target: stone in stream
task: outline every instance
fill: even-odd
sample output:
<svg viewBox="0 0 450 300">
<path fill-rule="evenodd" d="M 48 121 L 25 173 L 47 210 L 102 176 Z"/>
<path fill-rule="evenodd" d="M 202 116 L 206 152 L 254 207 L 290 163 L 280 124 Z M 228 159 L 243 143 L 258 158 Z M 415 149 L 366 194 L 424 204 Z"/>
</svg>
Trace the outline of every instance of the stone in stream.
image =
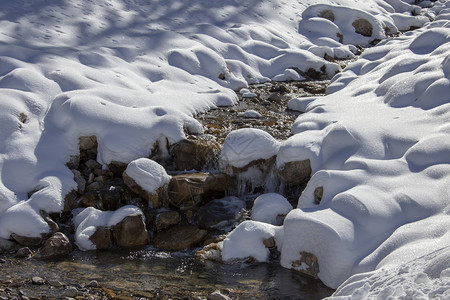
<svg viewBox="0 0 450 300">
<path fill-rule="evenodd" d="M 115 243 L 119 246 L 124 247 L 140 246 L 145 245 L 149 243 L 149 236 L 143 219 L 141 215 L 131 215 L 124 218 L 121 222 L 111 227 L 112 232 Z"/>
<path fill-rule="evenodd" d="M 178 251 L 189 248 L 197 246 L 201 243 L 206 236 L 207 231 L 191 225 L 182 225 L 180 226 L 176 226 L 160 232 L 155 235 L 154 242 L 155 247 L 165 250 L 172 251 Z"/>
<path fill-rule="evenodd" d="M 67 236 L 60 232 L 55 232 L 50 238 L 45 241 L 43 245 L 33 257 L 35 258 L 44 259 L 56 257 L 65 256 L 72 251 L 72 245 Z"/>
<path fill-rule="evenodd" d="M 195 213 L 194 218 L 195 221 L 199 227 L 207 229 L 217 229 L 232 225 L 239 220 L 245 207 L 245 202 L 237 197 L 231 196 L 220 199 L 217 199 L 207 203 L 203 206 Z"/>
<path fill-rule="evenodd" d="M 102 226 L 98 226 L 94 234 L 89 237 L 89 240 L 95 245 L 97 250 L 103 250 L 107 249 L 112 246 L 112 234 L 110 229 Z"/>
</svg>

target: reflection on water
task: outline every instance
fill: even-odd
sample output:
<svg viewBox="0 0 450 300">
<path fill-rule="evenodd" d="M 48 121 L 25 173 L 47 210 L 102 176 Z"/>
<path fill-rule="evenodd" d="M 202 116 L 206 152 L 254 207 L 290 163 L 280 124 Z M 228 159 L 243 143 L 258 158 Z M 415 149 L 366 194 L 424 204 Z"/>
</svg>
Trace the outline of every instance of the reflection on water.
<svg viewBox="0 0 450 300">
<path fill-rule="evenodd" d="M 131 252 L 120 250 L 104 252 L 83 252 L 75 251 L 70 257 L 63 260 L 49 261 L 42 261 L 32 260 L 15 263 L 8 267 L 8 272 L 1 272 L 0 279 L 12 278 L 12 273 L 15 277 L 30 278 L 34 276 L 39 276 L 49 280 L 58 280 L 67 284 L 74 284 L 85 285 L 92 280 L 97 280 L 100 285 L 114 291 L 118 294 L 138 295 L 142 292 L 149 291 L 175 298 L 179 298 L 195 295 L 206 296 L 218 289 L 227 291 L 233 298 L 246 299 L 320 299 L 330 295 L 333 291 L 315 280 L 303 277 L 297 272 L 285 269 L 276 264 L 225 264 L 209 261 L 202 261 L 192 258 L 192 252 L 182 252 L 172 253 L 160 252 L 150 249 Z"/>
</svg>

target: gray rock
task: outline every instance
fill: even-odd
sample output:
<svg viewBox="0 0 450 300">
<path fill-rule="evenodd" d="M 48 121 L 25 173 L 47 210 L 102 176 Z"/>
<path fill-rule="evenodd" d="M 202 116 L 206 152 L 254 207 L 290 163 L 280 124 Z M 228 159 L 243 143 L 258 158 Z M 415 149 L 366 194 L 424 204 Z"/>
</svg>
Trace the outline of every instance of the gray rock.
<svg viewBox="0 0 450 300">
<path fill-rule="evenodd" d="M 19 247 L 18 246 L 16 243 L 15 243 L 11 241 L 6 239 L 0 238 L 0 250 L 9 251 L 13 250 Z"/>
<path fill-rule="evenodd" d="M 86 167 L 90 169 L 91 170 L 97 169 L 101 169 L 102 167 L 102 165 L 96 161 L 92 159 L 89 160 L 85 162 Z"/>
<path fill-rule="evenodd" d="M 203 206 L 195 213 L 194 218 L 195 222 L 202 228 L 209 229 L 216 229 L 227 226 L 231 225 L 237 221 L 242 215 L 242 212 L 245 207 L 245 202 L 238 198 L 233 196 L 227 197 L 221 199 L 217 199 L 210 202 Z"/>
<path fill-rule="evenodd" d="M 218 290 L 215 291 L 209 295 L 208 296 L 208 300 L 231 300 L 231 298 L 223 294 Z"/>
<path fill-rule="evenodd" d="M 34 256 L 34 258 L 44 259 L 62 256 L 66 256 L 68 254 L 72 251 L 72 245 L 67 236 L 60 232 L 57 232 L 50 237 L 50 238 L 45 241 L 43 245 Z"/>
<path fill-rule="evenodd" d="M 90 281 L 87 285 L 87 287 L 98 287 L 99 285 L 99 283 L 95 280 Z"/>
<path fill-rule="evenodd" d="M 78 290 L 74 287 L 70 286 L 68 287 L 62 292 L 63 296 L 74 298 L 78 296 Z"/>
<path fill-rule="evenodd" d="M 53 286 L 54 287 L 60 287 L 64 286 L 64 284 L 58 280 L 53 279 L 48 281 L 49 285 Z"/>
<path fill-rule="evenodd" d="M 86 187 L 86 181 L 81 174 L 81 172 L 77 170 L 73 169 L 70 171 L 72 171 L 74 175 L 74 179 L 77 184 L 77 189 L 79 193 L 83 193 Z"/>
<path fill-rule="evenodd" d="M 25 258 L 29 257 L 32 253 L 32 252 L 28 247 L 24 247 L 19 249 L 18 250 L 15 255 L 20 258 Z"/>
<path fill-rule="evenodd" d="M 45 284 L 45 280 L 43 278 L 36 276 L 34 277 L 32 277 L 32 284 L 40 285 L 44 285 Z"/>
</svg>

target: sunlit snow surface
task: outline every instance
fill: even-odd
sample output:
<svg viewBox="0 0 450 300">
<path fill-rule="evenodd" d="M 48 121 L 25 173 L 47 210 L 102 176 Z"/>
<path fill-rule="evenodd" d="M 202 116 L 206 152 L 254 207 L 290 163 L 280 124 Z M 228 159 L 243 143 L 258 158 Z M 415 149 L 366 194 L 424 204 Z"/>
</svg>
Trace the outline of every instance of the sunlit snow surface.
<svg viewBox="0 0 450 300">
<path fill-rule="evenodd" d="M 50 230 L 38 211 L 62 212 L 65 194 L 76 188 L 72 173 L 65 165 L 71 155 L 78 154 L 78 136 L 96 135 L 99 145 L 97 160 L 105 166 L 113 160 L 127 163 L 149 155 L 154 143 L 175 143 L 185 137 L 185 131 L 201 133 L 201 125 L 191 116 L 218 106 L 234 105 L 237 101 L 235 90 L 272 79 L 301 78 L 295 71 L 322 70 L 331 78 L 340 69 L 339 65 L 322 59 L 325 54 L 342 58 L 353 58 L 357 44 L 364 46 L 402 30 L 425 25 L 423 29 L 381 42 L 377 47 L 367 50 L 356 62 L 335 77 L 324 98 L 294 99 L 288 106 L 306 111 L 293 125 L 293 137 L 277 145 L 277 163 L 280 167 L 290 161 L 310 159 L 314 175 L 298 201 L 298 208 L 291 211 L 282 227 L 251 221 L 230 235 L 224 246 L 224 259 L 251 255 L 263 261 L 268 257 L 263 245 L 248 245 L 242 240 L 255 231 L 255 244 L 273 235 L 281 252 L 281 264 L 289 268 L 302 251 L 315 253 L 320 265 L 319 277 L 329 286 L 336 287 L 353 274 L 395 267 L 449 245 L 450 127 L 450 4 L 439 0 L 427 14 L 437 20 L 427 25 L 427 16 L 411 16 L 420 12 L 420 8 L 399 0 L 275 1 L 137 1 L 127 0 L 69 1 L 51 0 L 31 1 L 0 1 L 0 237 L 7 238 L 13 233 L 25 236 L 37 236 Z M 362 17 L 372 25 L 372 36 L 356 34 L 351 24 Z M 319 185 L 325 189 L 320 205 L 314 204 L 313 193 Z M 249 251 L 239 253 L 239 244 Z M 446 272 L 439 280 L 449 280 Z M 370 286 L 363 291 L 370 294 Z"/>
</svg>

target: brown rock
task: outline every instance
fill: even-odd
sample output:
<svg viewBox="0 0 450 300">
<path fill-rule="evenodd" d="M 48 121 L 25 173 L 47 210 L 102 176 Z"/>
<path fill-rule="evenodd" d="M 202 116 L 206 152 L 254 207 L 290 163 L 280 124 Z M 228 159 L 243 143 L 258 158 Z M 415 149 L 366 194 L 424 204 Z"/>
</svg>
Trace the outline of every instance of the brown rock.
<svg viewBox="0 0 450 300">
<path fill-rule="evenodd" d="M 97 193 L 96 191 L 92 191 L 82 195 L 79 199 L 78 206 L 81 207 L 91 207 L 98 208 L 97 197 Z"/>
<path fill-rule="evenodd" d="M 88 150 L 97 149 L 97 139 L 95 135 L 91 136 L 83 136 L 79 137 L 79 144 L 80 150 Z"/>
<path fill-rule="evenodd" d="M 275 247 L 276 244 L 275 241 L 274 237 L 270 237 L 270 238 L 263 240 L 263 244 L 264 244 L 266 248 L 271 248 Z"/>
<path fill-rule="evenodd" d="M 112 234 L 110 229 L 105 227 L 97 227 L 97 228 L 94 234 L 89 237 L 89 240 L 95 245 L 97 250 L 103 250 L 107 249 L 112 246 Z"/>
<path fill-rule="evenodd" d="M 308 160 L 287 162 L 282 169 L 278 171 L 282 179 L 287 183 L 293 185 L 300 185 L 307 182 L 311 175 L 312 169 L 311 171 L 310 159 L 306 159 Z"/>
<path fill-rule="evenodd" d="M 131 177 L 124 171 L 122 175 L 124 182 L 128 187 L 128 188 L 136 194 L 143 199 L 147 201 L 150 206 L 150 207 L 155 208 L 159 207 L 163 201 L 166 188 L 165 186 L 164 186 L 157 190 L 155 194 L 150 193 L 142 188 L 141 186 L 137 184 L 135 180 Z M 161 197 L 161 202 L 160 200 Z"/>
<path fill-rule="evenodd" d="M 121 196 L 119 188 L 114 186 L 110 186 L 112 187 L 101 189 L 99 192 L 99 196 L 103 209 L 112 211 L 117 210 L 120 206 Z"/>
<path fill-rule="evenodd" d="M 164 231 L 157 233 L 155 237 L 154 242 L 155 247 L 170 251 L 178 251 L 199 245 L 205 237 L 207 233 L 206 231 L 190 225 L 185 226 L 180 226 L 172 227 Z"/>
<path fill-rule="evenodd" d="M 37 246 L 41 244 L 42 242 L 42 237 L 27 237 L 18 235 L 14 233 L 12 233 L 11 236 L 17 243 L 23 246 Z"/>
<path fill-rule="evenodd" d="M 325 10 L 321 11 L 318 15 L 318 17 L 324 18 L 329 20 L 333 22 L 335 19 L 335 18 L 334 14 L 332 10 Z"/>
<path fill-rule="evenodd" d="M 371 37 L 373 32 L 373 27 L 371 23 L 368 20 L 364 19 L 356 19 L 352 24 L 352 25 L 355 29 L 355 32 L 362 35 L 367 37 Z"/>
<path fill-rule="evenodd" d="M 121 222 L 111 227 L 112 231 L 114 240 L 117 245 L 123 247 L 141 246 L 149 243 L 149 236 L 143 219 L 141 215 L 133 215 L 125 217 Z"/>
<path fill-rule="evenodd" d="M 176 143 L 171 149 L 174 159 L 175 164 L 178 170 L 194 170 L 200 171 L 206 169 L 211 169 L 217 167 L 218 156 L 220 152 L 220 146 L 214 139 L 198 138 L 189 138 Z"/>
<path fill-rule="evenodd" d="M 312 277 L 318 279 L 319 267 L 318 260 L 316 256 L 314 254 L 303 251 L 299 253 L 301 256 L 299 260 L 292 262 L 292 266 L 293 268 L 298 270 L 302 273 L 304 274 Z"/>
<path fill-rule="evenodd" d="M 114 175 L 119 177 L 123 175 L 121 174 L 126 170 L 127 166 L 127 164 L 122 162 L 115 161 L 111 161 L 111 162 L 108 166 L 109 169 Z"/>
<path fill-rule="evenodd" d="M 203 201 L 208 201 L 216 198 L 220 198 L 224 196 L 228 185 L 228 177 L 224 174 L 198 173 L 187 173 L 189 174 L 184 174 L 173 176 L 168 186 L 168 192 L 169 202 L 173 205 L 182 209 L 186 210 L 194 208 Z"/>
<path fill-rule="evenodd" d="M 60 256 L 64 256 L 68 254 L 72 251 L 72 245 L 69 240 L 64 234 L 60 232 L 56 232 L 56 233 L 52 235 L 49 239 L 47 239 L 43 245 L 33 257 L 42 259 L 56 257 Z"/>
<path fill-rule="evenodd" d="M 180 221 L 180 214 L 176 211 L 163 211 L 165 212 L 161 212 L 156 215 L 156 229 L 159 231 L 166 229 L 172 226 L 177 225 Z"/>
<path fill-rule="evenodd" d="M 320 203 L 322 199 L 324 190 L 322 186 L 321 187 L 317 187 L 314 191 L 314 199 L 316 204 L 320 204 Z"/>
</svg>

